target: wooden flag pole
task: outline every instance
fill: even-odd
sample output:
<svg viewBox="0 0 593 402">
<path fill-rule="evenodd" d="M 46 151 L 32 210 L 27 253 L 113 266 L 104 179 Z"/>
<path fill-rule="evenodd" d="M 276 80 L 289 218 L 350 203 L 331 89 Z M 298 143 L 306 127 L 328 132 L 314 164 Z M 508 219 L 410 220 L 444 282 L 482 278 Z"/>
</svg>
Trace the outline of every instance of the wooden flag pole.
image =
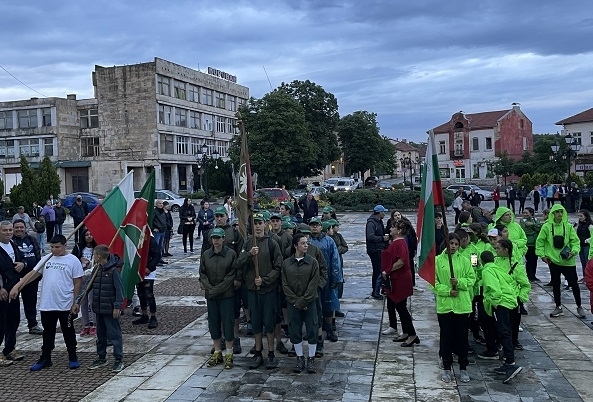
<svg viewBox="0 0 593 402">
<path fill-rule="evenodd" d="M 80 224 L 76 226 L 73 230 L 66 238 L 66 240 L 69 240 L 83 225 L 84 227 L 84 219 Z M 52 239 L 47 239 L 48 241 Z"/>
</svg>

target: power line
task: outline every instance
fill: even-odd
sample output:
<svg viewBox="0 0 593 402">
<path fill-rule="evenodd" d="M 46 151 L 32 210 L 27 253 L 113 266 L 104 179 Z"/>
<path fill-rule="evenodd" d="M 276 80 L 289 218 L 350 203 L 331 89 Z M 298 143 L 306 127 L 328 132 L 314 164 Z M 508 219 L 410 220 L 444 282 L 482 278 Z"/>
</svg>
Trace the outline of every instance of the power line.
<svg viewBox="0 0 593 402">
<path fill-rule="evenodd" d="M 18 78 L 11 73 L 4 67 L 1 65 L 0 64 L 0 68 L 21 84 L 29 89 L 34 92 L 47 98 L 48 96 L 43 94 L 26 84 Z"/>
</svg>

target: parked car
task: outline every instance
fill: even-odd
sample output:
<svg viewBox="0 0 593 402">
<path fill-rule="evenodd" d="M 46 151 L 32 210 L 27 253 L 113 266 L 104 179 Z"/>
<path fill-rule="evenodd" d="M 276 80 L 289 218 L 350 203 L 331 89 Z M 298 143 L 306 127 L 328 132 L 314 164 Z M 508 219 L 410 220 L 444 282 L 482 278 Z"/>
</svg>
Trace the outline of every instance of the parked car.
<svg viewBox="0 0 593 402">
<path fill-rule="evenodd" d="M 328 179 L 323 183 L 323 187 L 324 187 L 329 190 L 331 190 L 337 183 L 337 182 L 341 179 L 337 177 L 333 177 Z"/>
<path fill-rule="evenodd" d="M 378 186 L 379 184 L 379 179 L 375 176 L 370 176 L 364 180 L 364 187 L 367 188 L 374 188 Z"/>
<path fill-rule="evenodd" d="M 339 191 L 353 191 L 357 188 L 357 184 L 356 184 L 354 179 L 341 179 L 336 182 L 336 184 L 332 187 L 332 191 L 336 192 Z"/>
<path fill-rule="evenodd" d="M 171 207 L 171 212 L 179 212 L 179 211 L 185 200 L 185 198 L 180 195 L 173 192 L 165 189 L 155 190 L 155 201 L 161 199 L 159 200 L 167 201 Z M 140 196 L 140 191 L 135 191 L 134 194 L 135 198 Z"/>
<path fill-rule="evenodd" d="M 329 192 L 326 188 L 319 186 L 315 186 L 317 187 L 312 187 L 310 191 L 315 199 L 318 201 L 321 195 L 327 194 Z"/>
<path fill-rule="evenodd" d="M 269 197 L 280 202 L 288 201 L 290 200 L 290 196 L 289 192 L 285 189 L 281 188 L 261 188 L 256 190 L 256 194 L 265 194 Z"/>
<path fill-rule="evenodd" d="M 312 186 L 309 184 L 299 184 L 295 189 L 290 192 L 297 200 L 301 198 L 306 194 L 308 190 Z"/>
<path fill-rule="evenodd" d="M 484 190 L 479 187 L 475 185 L 461 184 L 453 184 L 455 185 L 450 185 L 445 188 L 455 193 L 461 187 L 468 195 L 473 188 L 475 192 L 480 195 L 482 201 L 492 201 L 492 192 Z"/>
<path fill-rule="evenodd" d="M 93 193 L 80 192 L 76 192 L 65 196 L 64 200 L 62 204 L 65 208 L 70 209 L 74 203 L 78 195 L 82 196 L 83 201 L 86 202 L 89 208 L 89 212 L 93 210 L 96 207 L 101 204 L 103 197 L 97 194 Z"/>
</svg>

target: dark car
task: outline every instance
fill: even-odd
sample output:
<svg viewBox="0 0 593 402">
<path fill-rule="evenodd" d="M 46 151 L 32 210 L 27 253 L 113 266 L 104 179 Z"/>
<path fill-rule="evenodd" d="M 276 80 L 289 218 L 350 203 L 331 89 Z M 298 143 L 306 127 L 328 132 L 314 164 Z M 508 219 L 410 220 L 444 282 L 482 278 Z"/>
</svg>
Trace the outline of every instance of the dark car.
<svg viewBox="0 0 593 402">
<path fill-rule="evenodd" d="M 93 210 L 96 207 L 101 204 L 101 200 L 99 198 L 97 194 L 81 192 L 77 192 L 65 196 L 64 200 L 62 204 L 64 207 L 70 209 L 74 203 L 78 195 L 82 196 L 83 201 L 85 201 L 89 208 L 89 212 Z"/>
<path fill-rule="evenodd" d="M 367 178 L 366 178 L 364 182 L 364 187 L 369 188 L 374 188 L 378 186 L 379 185 L 379 181 L 377 177 L 375 176 L 371 176 Z"/>
</svg>

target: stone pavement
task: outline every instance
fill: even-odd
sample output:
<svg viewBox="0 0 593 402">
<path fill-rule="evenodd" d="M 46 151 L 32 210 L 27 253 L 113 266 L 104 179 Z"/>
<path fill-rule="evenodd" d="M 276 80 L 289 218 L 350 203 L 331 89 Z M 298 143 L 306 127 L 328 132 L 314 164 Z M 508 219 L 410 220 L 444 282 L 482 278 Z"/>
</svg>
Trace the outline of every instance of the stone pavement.
<svg viewBox="0 0 593 402">
<path fill-rule="evenodd" d="M 438 331 L 433 297 L 425 282 L 417 280 L 421 290 L 410 299 L 410 307 L 421 343 L 411 348 L 403 348 L 379 332 L 387 326 L 387 315 L 383 313 L 383 303 L 370 299 L 370 263 L 364 247 L 364 231 L 367 213 L 350 213 L 337 216 L 342 223 L 341 230 L 351 249 L 344 257 L 346 282 L 342 309 L 347 316 L 337 320 L 339 341 L 335 343 L 325 342 L 325 357 L 316 359 L 318 374 L 292 374 L 294 359 L 280 355 L 281 366 L 273 370 L 247 368 L 253 340 L 245 335 L 242 339 L 243 353 L 235 358 L 235 367 L 231 370 L 205 367 L 211 345 L 204 309 L 205 301 L 196 286 L 198 254 L 183 254 L 179 235 L 174 237 L 168 266 L 159 267 L 155 288 L 160 326 L 155 330 L 131 327 L 129 313 L 122 317 L 126 369 L 115 376 L 106 368 L 93 371 L 84 370 L 94 357 L 94 340 L 89 337 L 79 338 L 82 367 L 75 371 L 65 369 L 64 345 L 57 339 L 54 367 L 32 374 L 27 368 L 38 356 L 42 339 L 28 334 L 23 320 L 18 336 L 18 347 L 27 353 L 25 361 L 0 370 L 0 383 L 8 382 L 19 388 L 18 394 L 3 394 L 15 400 L 154 401 L 253 401 L 257 400 L 314 401 L 340 400 L 345 401 L 593 401 L 593 391 L 588 382 L 593 376 L 593 341 L 590 322 L 593 317 L 589 312 L 586 320 L 577 319 L 571 292 L 562 291 L 566 316 L 552 319 L 548 315 L 553 308 L 551 289 L 535 285 L 528 306 L 529 316 L 523 316 L 523 330 L 518 337 L 526 350 L 517 352 L 517 361 L 525 368 L 519 376 L 506 385 L 491 371 L 499 362 L 479 361 L 467 368 L 472 380 L 468 383 L 441 383 L 438 365 Z M 542 262 L 538 275 L 544 284 L 550 277 Z M 583 285 L 581 294 L 587 311 L 588 292 Z M 415 225 L 416 216 L 405 212 Z M 483 347 L 471 344 L 478 353 Z"/>
</svg>

